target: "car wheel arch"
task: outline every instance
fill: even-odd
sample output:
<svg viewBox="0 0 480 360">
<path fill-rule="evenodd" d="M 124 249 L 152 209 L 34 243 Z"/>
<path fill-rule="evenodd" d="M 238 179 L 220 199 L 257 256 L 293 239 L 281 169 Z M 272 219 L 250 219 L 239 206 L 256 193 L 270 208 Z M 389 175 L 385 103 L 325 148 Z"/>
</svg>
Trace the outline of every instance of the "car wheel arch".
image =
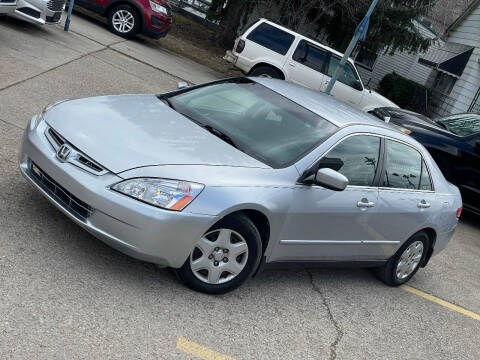
<svg viewBox="0 0 480 360">
<path fill-rule="evenodd" d="M 274 65 L 270 63 L 266 62 L 258 62 L 260 63 L 256 63 L 250 70 L 248 74 L 250 76 L 251 73 L 256 69 L 262 67 L 268 67 L 276 71 L 280 75 L 282 80 L 285 80 L 285 75 L 281 69 Z"/>
<path fill-rule="evenodd" d="M 134 1 L 130 0 L 115 0 L 117 1 L 113 1 L 106 7 L 103 15 L 108 16 L 109 13 L 114 7 L 122 5 L 127 5 L 132 7 L 140 16 L 141 20 L 140 29 L 142 29 L 145 25 L 145 21 L 144 14 L 141 8 Z"/>
</svg>

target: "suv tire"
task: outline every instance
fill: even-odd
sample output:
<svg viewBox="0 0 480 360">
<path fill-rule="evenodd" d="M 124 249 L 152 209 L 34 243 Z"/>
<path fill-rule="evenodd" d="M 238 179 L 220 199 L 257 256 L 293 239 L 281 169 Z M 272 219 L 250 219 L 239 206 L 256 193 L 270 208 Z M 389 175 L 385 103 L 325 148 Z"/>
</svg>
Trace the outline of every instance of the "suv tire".
<svg viewBox="0 0 480 360">
<path fill-rule="evenodd" d="M 280 73 L 275 69 L 271 67 L 267 66 L 260 66 L 252 70 L 249 74 L 250 76 L 259 77 L 264 77 L 278 79 L 282 79 L 282 77 Z"/>
<path fill-rule="evenodd" d="M 108 15 L 108 26 L 111 32 L 117 35 L 128 39 L 132 38 L 139 32 L 141 24 L 141 19 L 139 13 L 135 9 L 128 5 L 121 5 L 115 6 L 109 10 Z"/>
</svg>

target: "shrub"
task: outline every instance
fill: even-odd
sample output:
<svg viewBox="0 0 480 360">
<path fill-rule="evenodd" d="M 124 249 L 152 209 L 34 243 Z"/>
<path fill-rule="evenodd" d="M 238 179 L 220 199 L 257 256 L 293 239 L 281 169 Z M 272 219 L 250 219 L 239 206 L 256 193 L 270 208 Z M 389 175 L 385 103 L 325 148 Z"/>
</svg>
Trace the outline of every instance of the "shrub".
<svg viewBox="0 0 480 360">
<path fill-rule="evenodd" d="M 425 101 L 425 95 L 427 92 L 427 99 L 430 100 L 431 95 L 431 91 L 424 86 L 401 76 L 395 73 L 391 73 L 384 76 L 384 77 L 380 82 L 377 90 L 378 92 L 392 101 L 402 108 L 417 108 L 419 104 L 418 103 L 420 100 L 423 104 Z"/>
</svg>

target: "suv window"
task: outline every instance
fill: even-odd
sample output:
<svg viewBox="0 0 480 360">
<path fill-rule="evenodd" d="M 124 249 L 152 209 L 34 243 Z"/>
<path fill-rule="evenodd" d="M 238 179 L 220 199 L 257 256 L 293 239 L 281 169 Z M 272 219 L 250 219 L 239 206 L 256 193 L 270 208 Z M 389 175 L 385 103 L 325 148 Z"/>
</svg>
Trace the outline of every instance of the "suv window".
<svg viewBox="0 0 480 360">
<path fill-rule="evenodd" d="M 323 71 L 323 67 L 327 58 L 327 53 L 304 40 L 299 42 L 299 43 L 292 57 L 293 60 L 313 69 L 314 70 L 321 72 Z"/>
<path fill-rule="evenodd" d="M 427 184 L 430 183 L 430 178 L 421 179 L 422 173 L 423 160 L 421 155 L 418 151 L 411 147 L 393 140 L 387 140 L 386 145 L 386 157 L 385 170 L 382 187 L 419 190 L 417 189 L 429 190 Z M 428 176 L 428 172 L 425 166 L 426 177 Z M 423 185 L 427 187 L 427 189 L 423 189 Z"/>
<path fill-rule="evenodd" d="M 344 72 L 338 77 L 338 81 L 347 85 L 351 87 L 355 88 L 355 84 L 359 79 L 356 72 L 351 64 L 347 61 L 344 68 Z M 341 59 L 335 56 L 333 54 L 330 58 L 327 71 L 327 76 L 332 77 Z"/>
<path fill-rule="evenodd" d="M 341 173 L 349 179 L 349 185 L 362 186 L 372 186 L 379 161 L 380 143 L 380 138 L 376 136 L 362 135 L 357 135 L 348 138 L 337 145 L 326 154 L 319 162 L 319 168 L 330 168 Z"/>
<path fill-rule="evenodd" d="M 282 55 L 284 55 L 287 53 L 295 38 L 295 36 L 269 24 L 264 22 L 254 29 L 246 38 L 258 44 Z"/>
</svg>

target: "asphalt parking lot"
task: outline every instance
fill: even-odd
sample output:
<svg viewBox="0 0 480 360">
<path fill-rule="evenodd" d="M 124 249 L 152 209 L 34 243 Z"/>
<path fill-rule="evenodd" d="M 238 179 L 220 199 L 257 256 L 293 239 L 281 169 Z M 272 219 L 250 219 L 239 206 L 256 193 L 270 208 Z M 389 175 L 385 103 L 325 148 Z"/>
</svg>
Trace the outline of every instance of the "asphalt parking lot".
<svg viewBox="0 0 480 360">
<path fill-rule="evenodd" d="M 164 50 L 154 43 L 140 39 L 126 41 L 111 34 L 100 24 L 74 15 L 68 35 L 59 27 L 39 27 L 14 20 L 0 18 L 0 359 L 85 358 L 228 359 L 480 359 L 480 217 L 464 214 L 455 236 L 446 250 L 436 257 L 405 288 L 390 288 L 379 282 L 369 270 L 297 270 L 264 272 L 233 293 L 215 297 L 196 293 L 183 286 L 169 271 L 130 258 L 106 246 L 71 222 L 28 185 L 17 169 L 17 152 L 24 128 L 33 114 L 52 101 L 65 98 L 127 93 L 158 93 L 174 90 L 179 79 L 198 84 L 220 77 L 209 69 Z"/>
</svg>

